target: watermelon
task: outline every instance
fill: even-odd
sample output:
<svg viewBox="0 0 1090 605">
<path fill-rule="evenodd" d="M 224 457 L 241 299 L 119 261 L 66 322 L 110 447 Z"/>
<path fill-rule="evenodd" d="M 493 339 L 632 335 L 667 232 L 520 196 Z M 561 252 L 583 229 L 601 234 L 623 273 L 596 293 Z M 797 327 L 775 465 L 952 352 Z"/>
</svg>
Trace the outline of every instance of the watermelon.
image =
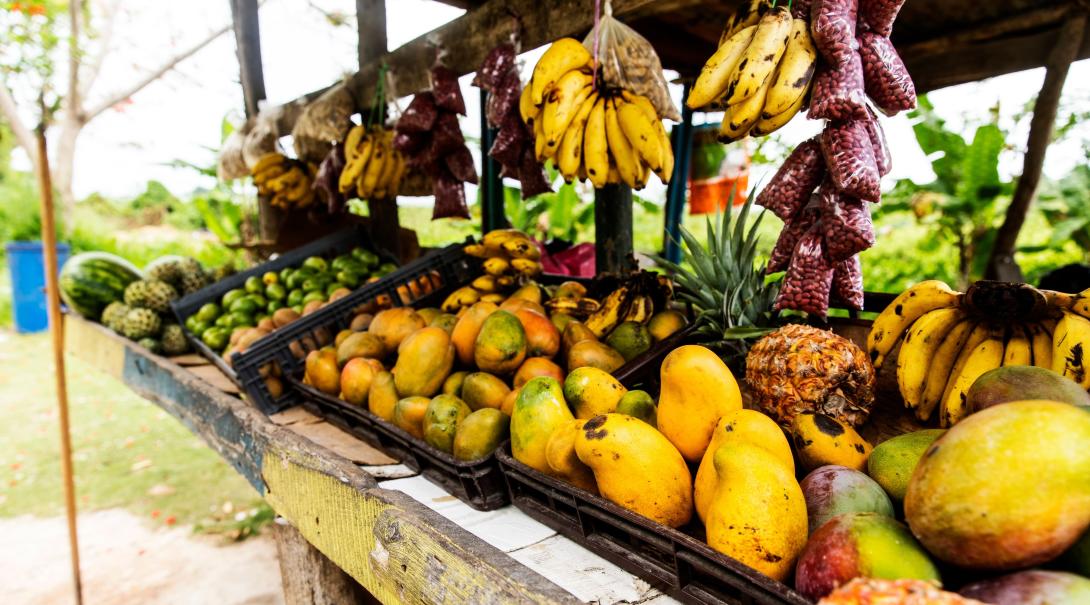
<svg viewBox="0 0 1090 605">
<path fill-rule="evenodd" d="M 104 308 L 111 302 L 123 300 L 124 289 L 131 283 L 144 278 L 139 270 L 129 262 L 115 255 L 102 252 L 91 252 L 74 255 L 64 265 L 60 273 L 59 284 L 61 297 L 69 308 L 85 318 L 98 321 Z"/>
</svg>

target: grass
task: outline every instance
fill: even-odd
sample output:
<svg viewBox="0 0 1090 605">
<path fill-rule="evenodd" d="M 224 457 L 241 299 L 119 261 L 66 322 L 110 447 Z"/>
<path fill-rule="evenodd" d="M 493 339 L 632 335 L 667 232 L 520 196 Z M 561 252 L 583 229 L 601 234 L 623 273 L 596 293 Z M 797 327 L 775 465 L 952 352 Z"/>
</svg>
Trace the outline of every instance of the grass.
<svg viewBox="0 0 1090 605">
<path fill-rule="evenodd" d="M 78 504 L 81 510 L 122 507 L 157 524 L 193 524 L 206 531 L 225 532 L 236 538 L 251 531 L 252 520 L 269 516 L 258 494 L 232 468 L 174 418 L 130 391 L 120 382 L 71 356 L 66 359 Z M 18 335 L 0 331 L 0 364 L 5 368 L 0 380 L 0 445 L 0 518 L 20 515 L 51 516 L 63 514 L 57 417 L 50 345 L 47 335 Z"/>
</svg>

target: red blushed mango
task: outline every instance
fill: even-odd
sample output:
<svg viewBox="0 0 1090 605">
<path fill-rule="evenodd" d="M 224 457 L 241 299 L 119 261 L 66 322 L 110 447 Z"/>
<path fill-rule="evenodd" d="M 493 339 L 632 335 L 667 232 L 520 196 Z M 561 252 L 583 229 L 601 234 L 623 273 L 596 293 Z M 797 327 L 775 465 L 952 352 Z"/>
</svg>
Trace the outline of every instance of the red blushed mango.
<svg viewBox="0 0 1090 605">
<path fill-rule="evenodd" d="M 894 518 L 894 509 L 889 497 L 878 483 L 863 473 L 841 466 L 829 465 L 817 468 L 807 475 L 800 484 L 803 491 L 807 506 L 810 533 L 815 532 L 830 519 L 844 513 L 853 512 L 873 512 Z"/>
<path fill-rule="evenodd" d="M 531 379 L 540 376 L 544 376 L 553 378 L 559 382 L 563 382 L 564 378 L 564 372 L 557 364 L 550 360 L 542 357 L 531 357 L 526 359 L 516 372 L 513 381 L 513 385 L 516 389 L 522 386 Z"/>
<path fill-rule="evenodd" d="M 540 357 L 551 358 L 556 355 L 560 347 L 560 333 L 552 322 L 544 315 L 528 308 L 518 308 L 514 312 L 522 325 L 526 336 L 526 353 L 528 357 Z"/>
<path fill-rule="evenodd" d="M 356 358 L 350 360 L 343 368 L 340 380 L 341 398 L 345 401 L 354 405 L 362 406 L 366 404 L 369 392 L 375 373 L 374 367 L 365 358 Z"/>
</svg>

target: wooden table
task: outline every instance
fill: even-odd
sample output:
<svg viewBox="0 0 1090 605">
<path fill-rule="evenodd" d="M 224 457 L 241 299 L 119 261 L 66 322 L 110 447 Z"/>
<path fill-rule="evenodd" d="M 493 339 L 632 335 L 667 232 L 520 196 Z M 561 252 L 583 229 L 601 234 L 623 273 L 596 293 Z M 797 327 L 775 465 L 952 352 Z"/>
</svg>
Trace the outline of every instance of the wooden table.
<svg viewBox="0 0 1090 605">
<path fill-rule="evenodd" d="M 229 462 L 306 541 L 383 603 L 652 603 L 658 605 L 676 602 L 648 584 L 509 506 L 489 513 L 475 511 L 389 457 L 297 407 L 269 418 L 242 400 L 215 387 L 196 373 L 170 360 L 155 355 L 99 325 L 68 315 L 65 322 L 66 351 L 124 382 L 130 389 L 172 414 Z"/>
</svg>

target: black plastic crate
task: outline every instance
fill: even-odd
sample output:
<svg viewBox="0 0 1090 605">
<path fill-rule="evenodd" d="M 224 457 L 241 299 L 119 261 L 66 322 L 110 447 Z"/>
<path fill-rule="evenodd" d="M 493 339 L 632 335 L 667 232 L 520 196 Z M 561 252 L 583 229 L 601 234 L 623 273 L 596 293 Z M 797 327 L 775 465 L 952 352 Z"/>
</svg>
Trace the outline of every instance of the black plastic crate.
<svg viewBox="0 0 1090 605">
<path fill-rule="evenodd" d="M 704 605 L 717 604 L 747 604 L 812 605 L 810 601 L 786 586 L 713 549 L 702 541 L 681 531 L 661 525 L 604 499 L 539 472 L 513 459 L 508 441 L 495 454 L 506 481 L 512 503 L 528 515 L 626 570 L 642 577 L 661 590 L 684 602 Z"/>
<path fill-rule="evenodd" d="M 354 406 L 303 383 L 293 377 L 288 377 L 290 388 L 303 394 L 303 407 L 366 442 L 385 451 L 474 509 L 485 511 L 495 510 L 508 504 L 508 492 L 494 453 L 476 461 L 463 461 L 418 439 L 401 429 L 377 417 L 364 407 Z"/>
<path fill-rule="evenodd" d="M 374 250 L 370 243 L 370 238 L 364 226 L 354 226 L 319 239 L 279 256 L 275 259 L 227 277 L 205 288 L 176 300 L 171 303 L 172 310 L 192 347 L 216 366 L 239 387 L 243 386 L 235 369 L 254 355 L 257 344 L 269 339 L 268 335 L 245 352 L 234 354 L 230 366 L 221 356 L 211 349 L 185 327 L 185 320 L 209 302 L 218 303 L 226 292 L 242 287 L 247 279 L 253 276 L 259 277 L 269 271 L 278 272 L 282 269 L 298 265 L 311 256 L 329 256 L 343 253 L 357 246 L 363 246 L 376 252 L 383 261 L 391 261 L 392 257 L 386 253 Z"/>
<path fill-rule="evenodd" d="M 302 398 L 297 389 L 285 388 L 279 397 L 273 397 L 266 384 L 266 376 L 271 371 L 277 372 L 284 378 L 301 376 L 306 354 L 348 326 L 358 309 L 368 307 L 404 306 L 426 298 L 431 291 L 437 294 L 446 293 L 469 280 L 479 268 L 479 262 L 463 253 L 464 243 L 457 243 L 432 252 L 405 265 L 376 282 L 364 285 L 344 297 L 326 304 L 319 310 L 277 330 L 253 345 L 244 356 L 236 355 L 233 359 L 240 387 L 257 407 L 266 414 L 275 413 L 301 402 Z"/>
</svg>

